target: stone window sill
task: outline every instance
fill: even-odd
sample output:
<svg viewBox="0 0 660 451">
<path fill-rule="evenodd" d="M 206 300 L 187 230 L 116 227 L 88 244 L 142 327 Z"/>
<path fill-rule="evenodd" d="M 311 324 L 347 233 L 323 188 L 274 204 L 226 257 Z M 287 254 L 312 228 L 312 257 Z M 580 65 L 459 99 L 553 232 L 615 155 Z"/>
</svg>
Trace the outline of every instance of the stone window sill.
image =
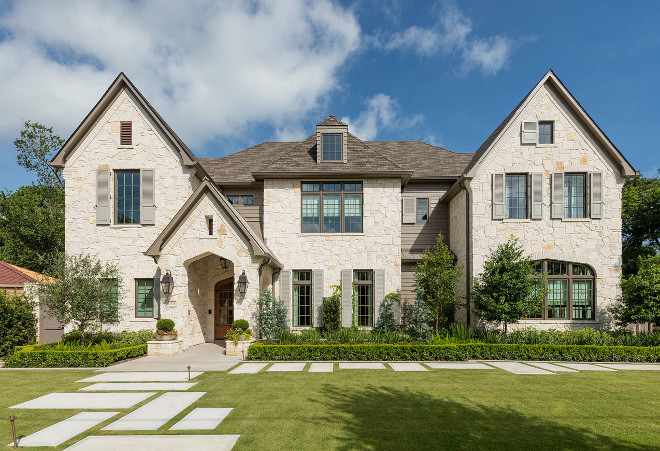
<svg viewBox="0 0 660 451">
<path fill-rule="evenodd" d="M 120 149 L 133 149 L 134 147 L 134 145 L 118 145 L 117 148 Z"/>
<path fill-rule="evenodd" d="M 553 143 L 551 144 L 536 144 L 536 147 L 543 148 L 553 148 L 558 147 L 557 143 Z"/>
<path fill-rule="evenodd" d="M 200 234 L 199 239 L 217 239 L 217 236 L 215 235 L 201 235 Z"/>
<path fill-rule="evenodd" d="M 506 218 L 502 219 L 502 222 L 507 223 L 527 223 L 532 222 L 531 219 L 527 218 Z"/>
<path fill-rule="evenodd" d="M 589 222 L 593 219 L 589 218 L 562 218 L 562 221 L 571 222 Z"/>
<path fill-rule="evenodd" d="M 549 319 L 545 320 L 541 319 L 522 319 L 518 322 L 521 324 L 536 324 L 541 325 L 550 323 L 569 324 L 588 324 L 593 325 L 597 320 L 580 320 L 558 319 Z"/>
<path fill-rule="evenodd" d="M 114 224 L 110 225 L 110 228 L 115 229 L 134 228 L 138 228 L 142 227 L 142 224 Z"/>
<path fill-rule="evenodd" d="M 300 232 L 299 235 L 300 237 L 311 236 L 317 237 L 330 236 L 365 236 L 365 234 L 363 233 L 306 233 Z"/>
<path fill-rule="evenodd" d="M 150 317 L 148 317 L 143 318 L 133 318 L 129 319 L 129 322 L 143 323 L 146 322 L 152 322 L 156 320 L 156 318 Z"/>
</svg>

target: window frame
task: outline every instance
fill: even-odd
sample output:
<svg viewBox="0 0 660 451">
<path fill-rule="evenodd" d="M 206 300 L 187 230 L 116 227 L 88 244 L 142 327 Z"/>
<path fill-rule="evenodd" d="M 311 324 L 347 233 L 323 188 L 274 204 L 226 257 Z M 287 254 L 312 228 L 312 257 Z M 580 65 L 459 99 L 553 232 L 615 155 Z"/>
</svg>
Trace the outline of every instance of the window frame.
<svg viewBox="0 0 660 451">
<path fill-rule="evenodd" d="M 361 181 L 352 181 L 348 182 L 336 181 L 301 181 L 301 200 L 300 204 L 301 220 L 301 233 L 322 233 L 326 234 L 351 233 L 364 233 L 364 183 Z M 339 209 L 340 227 L 338 232 L 328 232 L 324 231 L 324 216 L 323 212 L 325 196 L 340 196 Z M 304 204 L 303 200 L 305 196 L 317 196 L 318 202 L 319 231 L 304 231 Z M 360 200 L 360 232 L 350 231 L 346 232 L 346 217 L 345 212 L 347 196 L 359 196 Z M 337 191 L 326 191 L 322 188 L 324 184 L 339 184 L 341 188 Z M 303 190 L 303 185 L 318 185 L 318 190 Z M 347 185 L 360 185 L 360 190 L 351 190 L 346 188 Z"/>
<path fill-rule="evenodd" d="M 142 175 L 140 169 L 119 169 L 113 170 L 114 194 L 114 208 L 113 221 L 114 225 L 126 226 L 137 225 L 141 225 L 142 217 L 141 213 L 142 199 Z M 119 209 L 118 205 L 119 201 L 119 186 L 118 177 L 119 173 L 124 174 L 130 173 L 134 175 L 137 174 L 138 180 L 138 207 L 136 211 L 132 209 L 129 211 L 133 212 L 137 211 L 138 215 L 138 222 L 119 222 Z M 122 186 L 128 186 L 135 187 L 136 185 L 132 184 L 130 185 L 122 184 Z M 127 211 L 125 208 L 121 211 Z M 125 195 L 122 199 L 126 199 Z M 133 196 L 131 199 L 135 199 Z"/>
<path fill-rule="evenodd" d="M 321 143 L 320 156 L 321 154 L 320 160 L 321 162 L 338 163 L 343 163 L 344 137 L 344 133 L 321 133 Z M 338 137 L 339 151 L 339 159 L 325 159 L 325 139 L 326 135 L 327 137 L 334 136 Z M 332 152 L 336 152 L 336 150 Z"/>
<path fill-rule="evenodd" d="M 430 222 L 430 198 L 421 197 L 419 198 L 415 198 L 415 223 L 418 224 L 425 224 Z M 419 217 L 419 202 L 421 201 L 425 201 L 426 203 L 426 220 L 420 220 Z"/>
<path fill-rule="evenodd" d="M 293 269 L 291 274 L 292 284 L 291 298 L 292 324 L 293 327 L 308 328 L 313 327 L 313 293 L 313 270 L 297 270 Z M 309 318 L 309 324 L 301 325 L 300 320 L 301 316 L 299 312 L 300 306 L 300 301 L 298 301 L 298 312 L 296 312 L 296 303 L 295 299 L 296 293 L 296 287 L 309 287 L 309 315 L 303 315 Z M 296 273 L 309 273 L 309 280 L 296 280 Z"/>
<path fill-rule="evenodd" d="M 554 121 L 538 121 L 537 126 L 537 141 L 539 145 L 554 145 Z M 541 126 L 549 126 L 550 130 L 549 137 L 549 142 L 542 142 L 542 136 L 548 136 L 545 134 L 542 135 L 541 130 Z"/>
<path fill-rule="evenodd" d="M 152 278 L 135 278 L 135 318 L 154 318 L 155 310 L 155 299 L 156 297 L 154 292 L 155 288 L 154 279 Z M 152 310 L 151 316 L 147 315 L 139 315 L 138 305 L 139 283 L 142 282 L 147 282 L 147 281 L 151 283 L 151 291 L 152 295 L 151 302 L 151 312 Z"/>
<path fill-rule="evenodd" d="M 504 173 L 504 208 L 505 212 L 503 219 L 530 219 L 530 182 L 528 173 Z M 509 199 L 508 192 L 508 186 L 507 181 L 510 177 L 518 177 L 523 178 L 525 183 L 524 194 L 522 198 L 525 204 L 524 209 L 524 217 L 509 217 L 509 208 L 507 200 Z M 519 207 L 514 207 L 519 210 Z"/>
<path fill-rule="evenodd" d="M 374 316 L 374 288 L 375 290 L 374 277 L 375 271 L 371 269 L 354 269 L 352 275 L 353 301 L 355 306 L 354 317 L 354 325 L 357 327 L 366 327 L 373 328 L 375 323 Z M 359 286 L 371 286 L 370 295 L 370 301 L 367 306 L 370 311 L 370 315 L 360 315 L 359 312 L 360 307 L 359 300 L 359 294 L 357 290 Z M 369 273 L 371 276 L 369 280 L 356 280 L 356 274 L 360 272 Z M 369 325 L 360 324 L 360 317 L 365 317 L 369 318 Z"/>
<path fill-rule="evenodd" d="M 588 178 L 586 173 L 580 172 L 563 172 L 563 186 L 562 190 L 563 208 L 563 219 L 584 219 L 589 218 L 588 210 L 589 199 L 587 182 L 588 184 Z M 567 203 L 567 181 L 576 176 L 582 177 L 582 195 L 578 197 L 569 196 L 568 199 L 582 199 L 582 216 L 578 216 L 566 215 L 567 211 L 571 212 L 572 201 Z"/>
</svg>

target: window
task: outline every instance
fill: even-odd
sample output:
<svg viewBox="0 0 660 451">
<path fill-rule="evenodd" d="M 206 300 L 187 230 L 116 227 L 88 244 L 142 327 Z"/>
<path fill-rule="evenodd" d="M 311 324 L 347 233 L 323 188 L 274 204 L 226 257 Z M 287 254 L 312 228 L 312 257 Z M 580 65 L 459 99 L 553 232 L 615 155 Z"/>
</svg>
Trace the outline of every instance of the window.
<svg viewBox="0 0 660 451">
<path fill-rule="evenodd" d="M 507 174 L 505 177 L 505 218 L 527 218 L 527 174 Z"/>
<path fill-rule="evenodd" d="M 342 161 L 342 144 L 343 138 L 341 134 L 322 134 L 322 161 Z"/>
<path fill-rule="evenodd" d="M 354 271 L 353 286 L 353 297 L 355 308 L 355 325 L 359 326 L 372 327 L 373 325 L 373 271 L 358 270 Z"/>
<path fill-rule="evenodd" d="M 213 216 L 206 216 L 208 234 L 209 236 L 213 236 L 214 233 L 213 232 L 214 227 L 213 226 Z"/>
<path fill-rule="evenodd" d="M 241 196 L 242 204 L 245 205 L 253 205 L 253 196 L 251 195 L 244 195 L 246 196 Z"/>
<path fill-rule="evenodd" d="M 362 233 L 362 182 L 303 182 L 301 188 L 302 194 L 302 233 Z"/>
<path fill-rule="evenodd" d="M 550 121 L 538 122 L 538 144 L 553 144 L 554 140 L 553 139 L 553 122 Z"/>
<path fill-rule="evenodd" d="M 153 317 L 154 309 L 154 283 L 153 279 L 136 279 L 136 317 Z"/>
<path fill-rule="evenodd" d="M 582 218 L 586 217 L 585 212 L 586 199 L 585 198 L 585 174 L 564 174 L 564 218 Z"/>
<path fill-rule="evenodd" d="M 140 170 L 133 170 L 131 171 L 115 171 L 116 203 L 115 202 L 116 220 L 116 224 L 140 224 Z"/>
<path fill-rule="evenodd" d="M 242 204 L 243 205 L 253 205 L 253 195 L 228 195 L 227 198 L 231 204 L 236 205 Z"/>
<path fill-rule="evenodd" d="M 120 121 L 120 145 L 125 146 L 132 146 L 132 122 L 128 121 Z"/>
<path fill-rule="evenodd" d="M 557 261 L 545 260 L 537 262 L 538 270 L 546 274 L 547 286 L 547 292 L 544 302 L 543 310 L 536 313 L 529 318 L 550 319 L 594 320 L 595 316 L 595 303 L 594 298 L 595 276 L 591 267 L 581 264 Z"/>
<path fill-rule="evenodd" d="M 429 203 L 429 199 L 425 198 L 417 198 L 416 201 L 416 223 L 424 223 L 428 222 Z"/>
<path fill-rule="evenodd" d="M 312 326 L 312 271 L 293 271 L 293 326 Z"/>
</svg>

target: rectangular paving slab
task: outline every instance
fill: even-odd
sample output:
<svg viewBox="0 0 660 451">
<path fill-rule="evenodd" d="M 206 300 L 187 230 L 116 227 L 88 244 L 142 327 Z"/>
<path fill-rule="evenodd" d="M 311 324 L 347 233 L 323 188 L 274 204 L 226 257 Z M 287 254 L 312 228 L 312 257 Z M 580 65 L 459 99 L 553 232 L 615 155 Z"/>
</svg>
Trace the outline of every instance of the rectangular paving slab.
<svg viewBox="0 0 660 451">
<path fill-rule="evenodd" d="M 559 362 L 557 364 L 565 367 L 581 371 L 616 371 L 609 368 L 606 368 L 592 364 L 582 363 L 569 363 Z"/>
<path fill-rule="evenodd" d="M 425 365 L 433 369 L 495 369 L 492 367 L 481 363 L 473 362 L 425 362 Z"/>
<path fill-rule="evenodd" d="M 257 373 L 267 365 L 267 363 L 243 363 L 243 364 L 235 368 L 227 374 L 252 374 Z"/>
<path fill-rule="evenodd" d="M 274 363 L 265 371 L 270 372 L 298 372 L 303 371 L 306 364 L 305 362 L 282 362 L 278 363 Z"/>
<path fill-rule="evenodd" d="M 579 372 L 576 370 L 572 369 L 553 364 L 544 362 L 525 362 L 529 365 L 530 365 L 543 369 L 556 372 Z"/>
<path fill-rule="evenodd" d="M 174 382 L 170 383 L 166 382 L 155 382 L 153 383 L 98 383 L 78 389 L 78 391 L 184 391 L 189 389 L 196 385 L 196 382 Z"/>
<path fill-rule="evenodd" d="M 125 409 L 143 401 L 156 394 L 155 392 L 145 392 L 143 393 L 51 393 L 11 407 L 13 408 L 40 409 Z"/>
<path fill-rule="evenodd" d="M 429 370 L 421 365 L 421 364 L 413 362 L 392 362 L 388 364 L 390 365 L 394 371 L 427 371 Z"/>
<path fill-rule="evenodd" d="M 544 374 L 546 375 L 555 373 L 542 369 L 534 367 L 518 362 L 488 362 L 488 364 L 512 373 L 517 374 Z"/>
<path fill-rule="evenodd" d="M 103 373 L 77 381 L 78 382 L 165 382 L 188 381 L 188 371 L 174 372 L 162 372 L 154 371 L 152 372 L 111 372 Z M 191 379 L 204 373 L 200 372 L 191 371 L 190 376 Z"/>
<path fill-rule="evenodd" d="M 172 426 L 169 430 L 211 430 L 216 428 L 220 423 L 233 409 L 231 408 L 195 408 L 182 419 Z"/>
<path fill-rule="evenodd" d="M 342 369 L 385 369 L 384 363 L 372 362 L 344 362 L 339 364 L 339 368 Z"/>
<path fill-rule="evenodd" d="M 57 446 L 85 431 L 105 421 L 119 412 L 82 412 L 18 440 L 18 445 L 25 447 L 48 446 Z M 13 446 L 12 442 L 7 446 Z"/>
<path fill-rule="evenodd" d="M 616 370 L 660 370 L 660 365 L 654 364 L 641 364 L 619 363 L 613 363 L 611 364 L 599 364 L 597 365 Z"/>
<path fill-rule="evenodd" d="M 156 451 L 171 450 L 184 450 L 191 449 L 197 451 L 229 451 L 234 447 L 240 435 L 122 435 L 124 436 L 89 436 L 69 447 L 68 450 L 79 451 L 124 450 Z"/>
<path fill-rule="evenodd" d="M 335 365 L 331 362 L 314 362 L 316 363 L 311 363 L 310 367 L 308 371 L 308 372 L 312 373 L 319 372 L 333 372 L 334 366 Z"/>
<path fill-rule="evenodd" d="M 206 393 L 204 392 L 168 392 L 103 428 L 103 430 L 156 430 L 180 412 L 185 409 Z"/>
</svg>

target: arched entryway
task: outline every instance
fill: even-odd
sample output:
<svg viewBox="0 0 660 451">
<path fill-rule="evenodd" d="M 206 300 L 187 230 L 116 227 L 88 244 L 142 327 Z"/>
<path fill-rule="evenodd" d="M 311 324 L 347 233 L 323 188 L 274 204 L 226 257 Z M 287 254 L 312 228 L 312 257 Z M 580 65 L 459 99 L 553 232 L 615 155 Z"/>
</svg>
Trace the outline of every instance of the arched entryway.
<svg viewBox="0 0 660 451">
<path fill-rule="evenodd" d="M 215 328 L 215 340 L 224 339 L 234 320 L 234 278 L 232 277 L 217 282 L 214 288 L 214 306 L 215 316 L 214 320 Z"/>
</svg>

